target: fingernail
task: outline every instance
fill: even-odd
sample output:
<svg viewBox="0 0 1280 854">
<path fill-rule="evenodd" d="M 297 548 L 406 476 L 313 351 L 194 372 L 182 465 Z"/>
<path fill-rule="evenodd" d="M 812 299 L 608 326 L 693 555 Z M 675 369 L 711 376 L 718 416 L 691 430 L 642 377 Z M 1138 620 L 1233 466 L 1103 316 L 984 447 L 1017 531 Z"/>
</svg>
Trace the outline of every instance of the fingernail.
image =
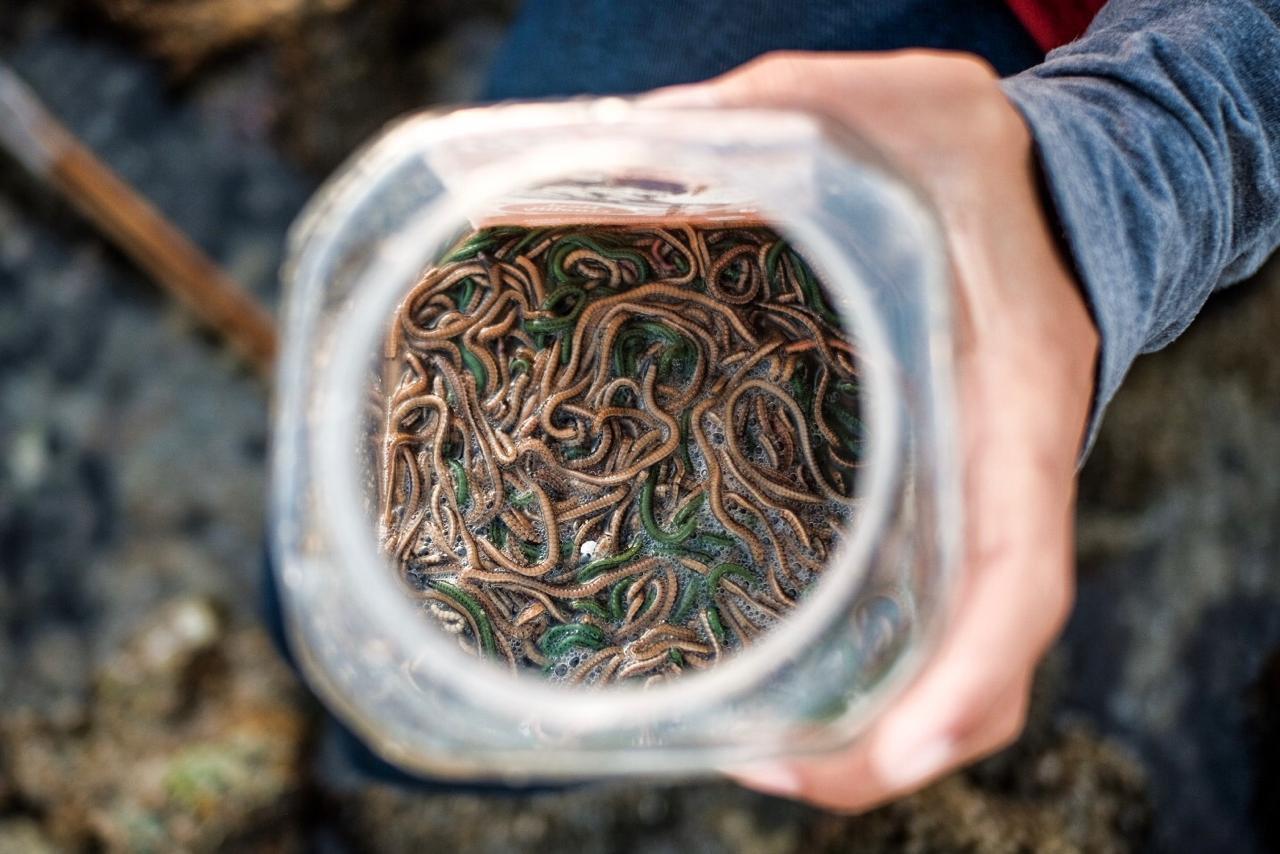
<svg viewBox="0 0 1280 854">
<path fill-rule="evenodd" d="M 934 776 L 946 767 L 954 755 L 954 745 L 949 739 L 937 738 L 916 744 L 905 740 L 889 740 L 873 749 L 869 760 L 877 776 L 887 785 L 895 789 L 911 788 Z"/>
<path fill-rule="evenodd" d="M 800 776 L 788 765 L 781 763 L 758 763 L 747 766 L 740 766 L 725 770 L 726 774 L 744 786 L 769 794 L 784 797 L 796 797 L 802 792 L 802 782 Z"/>
<path fill-rule="evenodd" d="M 637 101 L 645 106 L 668 107 L 708 107 L 717 105 L 717 99 L 712 89 L 704 85 L 689 84 L 661 88 L 640 96 Z"/>
</svg>

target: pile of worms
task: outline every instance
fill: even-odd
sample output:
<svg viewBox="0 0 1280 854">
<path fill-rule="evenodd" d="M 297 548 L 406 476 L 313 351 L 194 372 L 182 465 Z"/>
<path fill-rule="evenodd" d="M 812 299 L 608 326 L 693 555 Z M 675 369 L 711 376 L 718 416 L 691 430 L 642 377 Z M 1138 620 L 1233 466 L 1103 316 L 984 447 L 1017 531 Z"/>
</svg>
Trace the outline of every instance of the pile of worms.
<svg viewBox="0 0 1280 854">
<path fill-rule="evenodd" d="M 375 385 L 372 476 L 380 541 L 413 597 L 463 648 L 516 669 L 535 668 L 563 683 L 603 685 L 632 680 L 645 685 L 716 665 L 775 626 L 817 579 L 850 525 L 864 439 L 856 352 L 823 286 L 797 251 L 769 227 L 746 225 L 491 227 L 468 233 L 410 289 L 395 311 Z"/>
</svg>

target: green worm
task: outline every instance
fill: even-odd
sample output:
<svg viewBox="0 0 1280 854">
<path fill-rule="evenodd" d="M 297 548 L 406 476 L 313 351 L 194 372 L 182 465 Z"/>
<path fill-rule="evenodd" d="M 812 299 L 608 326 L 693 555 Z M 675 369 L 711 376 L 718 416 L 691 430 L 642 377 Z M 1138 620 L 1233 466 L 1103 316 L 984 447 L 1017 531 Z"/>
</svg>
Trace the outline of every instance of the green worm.
<svg viewBox="0 0 1280 854">
<path fill-rule="evenodd" d="M 434 581 L 432 587 L 448 597 L 466 610 L 473 619 L 482 636 L 478 639 L 484 651 L 491 655 L 495 653 L 495 646 L 492 628 L 489 620 L 483 609 L 475 599 L 454 585 L 443 581 Z"/>
<path fill-rule="evenodd" d="M 786 241 L 779 239 L 773 245 L 766 254 L 765 260 L 767 281 L 772 281 L 775 275 L 779 258 L 782 252 L 786 247 Z"/>
<path fill-rule="evenodd" d="M 683 353 L 689 348 L 686 339 L 679 333 L 656 321 L 642 321 L 628 326 L 620 332 L 615 341 L 612 356 L 616 374 L 620 376 L 633 376 L 635 372 L 635 356 L 631 349 L 633 342 L 657 339 L 667 344 L 669 354 L 673 349 Z"/>
<path fill-rule="evenodd" d="M 692 471 L 693 467 L 691 456 L 689 450 L 689 432 L 691 424 L 691 410 L 687 409 L 681 413 L 679 420 L 679 434 L 680 438 L 679 451 L 687 471 Z"/>
<path fill-rule="evenodd" d="M 640 321 L 639 328 L 662 340 L 668 344 L 674 346 L 681 345 L 685 339 L 680 333 L 657 321 Z"/>
<path fill-rule="evenodd" d="M 608 611 L 594 599 L 580 599 L 572 600 L 571 606 L 574 610 L 582 612 L 590 613 L 602 619 L 608 619 Z"/>
<path fill-rule="evenodd" d="M 609 610 L 611 619 L 615 621 L 620 621 L 624 615 L 622 609 L 622 597 L 627 587 L 634 579 L 634 577 L 628 577 L 617 581 L 611 589 L 609 596 Z"/>
<path fill-rule="evenodd" d="M 626 334 L 631 330 L 625 330 L 615 338 L 612 355 L 615 376 L 635 376 L 635 356 L 627 352 L 628 346 L 635 336 Z"/>
<path fill-rule="evenodd" d="M 487 388 L 488 376 L 485 366 L 475 354 L 463 344 L 458 344 L 464 365 L 473 376 L 475 380 L 478 393 L 483 394 Z"/>
<path fill-rule="evenodd" d="M 730 548 L 736 546 L 738 542 L 737 538 L 720 535 L 711 532 L 701 531 L 696 536 L 697 541 L 705 541 L 723 548 Z"/>
<path fill-rule="evenodd" d="M 710 626 L 718 641 L 724 643 L 726 639 L 726 634 L 718 610 L 715 605 L 709 605 L 704 612 L 707 617 Z"/>
<path fill-rule="evenodd" d="M 655 591 L 651 588 L 649 588 L 644 601 L 640 609 L 637 614 L 637 616 L 641 616 L 645 614 L 655 602 L 657 598 Z"/>
<path fill-rule="evenodd" d="M 683 253 L 677 251 L 675 254 L 677 271 L 682 275 L 688 273 L 690 269 L 690 265 L 688 260 Z"/>
<path fill-rule="evenodd" d="M 495 517 L 491 522 L 489 536 L 491 541 L 497 548 L 501 549 L 505 547 L 506 541 L 507 529 L 504 523 L 499 519 Z"/>
<path fill-rule="evenodd" d="M 613 345 L 612 357 L 615 375 L 620 376 L 633 376 L 635 372 L 635 355 L 630 352 L 630 346 L 634 341 L 643 339 L 644 335 L 642 331 L 634 327 L 626 327 L 617 336 Z"/>
<path fill-rule="evenodd" d="M 861 444 L 865 435 L 865 425 L 858 417 L 851 412 L 843 408 L 833 408 L 828 406 L 823 409 L 832 420 L 836 422 L 837 431 L 841 433 L 846 445 L 853 447 Z"/>
<path fill-rule="evenodd" d="M 460 461 L 451 458 L 446 460 L 448 466 L 455 482 L 455 487 L 458 503 L 460 507 L 468 504 L 470 499 L 469 480 L 464 467 Z"/>
<path fill-rule="evenodd" d="M 653 546 L 653 551 L 658 553 L 690 558 L 706 563 L 715 560 L 716 556 L 707 552 L 690 547 L 687 543 L 680 545 L 667 545 L 659 543 Z"/>
<path fill-rule="evenodd" d="M 542 302 L 541 309 L 545 311 L 554 311 L 556 305 L 570 297 L 576 297 L 573 306 L 567 314 L 558 316 L 567 319 L 576 320 L 588 301 L 586 289 L 574 284 L 566 284 L 558 287 L 549 293 Z"/>
<path fill-rule="evenodd" d="M 741 578 L 750 585 L 756 580 L 755 576 L 744 566 L 734 563 L 726 562 L 718 565 L 709 572 L 706 579 L 707 588 L 710 595 L 714 595 L 722 577 L 726 575 L 733 575 Z"/>
<path fill-rule="evenodd" d="M 463 281 L 461 293 L 457 302 L 457 306 L 460 311 L 466 311 L 468 306 L 475 291 L 476 285 L 473 277 L 468 277 Z"/>
<path fill-rule="evenodd" d="M 605 636 L 602 630 L 593 625 L 580 623 L 569 623 L 555 626 L 548 630 L 538 641 L 538 647 L 554 658 L 573 647 L 581 646 L 596 650 L 604 646 Z"/>
<path fill-rule="evenodd" d="M 678 525 L 685 522 L 699 511 L 705 501 L 706 493 L 699 493 L 682 508 L 677 513 L 674 518 L 674 522 Z"/>
<path fill-rule="evenodd" d="M 519 256 L 523 249 L 536 243 L 552 229 L 547 228 L 530 230 L 513 248 L 509 255 L 512 258 Z"/>
<path fill-rule="evenodd" d="M 467 260 L 477 255 L 490 245 L 495 239 L 493 234 L 488 231 L 480 231 L 473 235 L 461 245 L 442 259 L 442 263 L 452 263 Z"/>
<path fill-rule="evenodd" d="M 845 380 L 838 380 L 833 385 L 835 390 L 845 394 L 854 395 L 859 394 L 859 388 L 856 383 Z"/>
<path fill-rule="evenodd" d="M 461 245 L 443 259 L 442 263 L 447 263 L 465 260 L 474 257 L 501 239 L 519 234 L 525 231 L 521 226 L 501 226 L 481 230 L 472 235 Z"/>
<path fill-rule="evenodd" d="M 684 367 L 682 360 L 686 354 L 686 349 L 683 344 L 667 348 L 660 357 L 658 366 L 659 378 L 666 379 L 672 375 L 672 366 Z"/>
<path fill-rule="evenodd" d="M 675 532 L 669 533 L 661 529 L 657 524 L 653 515 L 652 501 L 657 479 L 657 465 L 651 467 L 640 497 L 640 514 L 642 523 L 650 537 L 660 543 L 671 545 L 678 545 L 688 538 L 693 532 L 696 526 L 696 518 L 685 519 L 677 528 Z"/>
<path fill-rule="evenodd" d="M 576 249 L 583 248 L 596 253 L 614 261 L 627 260 L 636 266 L 640 277 L 649 276 L 649 267 L 643 256 L 637 252 L 625 249 L 607 249 L 592 239 L 578 235 L 562 238 L 549 259 L 549 269 L 552 276 L 558 281 L 564 281 L 569 278 L 562 265 L 563 260 Z"/>
<path fill-rule="evenodd" d="M 567 317 L 536 317 L 525 321 L 524 328 L 533 335 L 548 335 L 564 331 L 574 325 L 574 319 Z"/>
<path fill-rule="evenodd" d="M 671 624 L 680 625 L 685 621 L 700 591 L 702 584 L 702 579 L 695 576 L 689 578 L 673 613 L 671 619 Z"/>
<path fill-rule="evenodd" d="M 626 563 L 634 558 L 640 551 L 642 544 L 638 542 L 634 542 L 627 548 L 616 554 L 596 559 L 583 566 L 577 573 L 577 582 L 585 583 L 603 572 Z"/>
</svg>

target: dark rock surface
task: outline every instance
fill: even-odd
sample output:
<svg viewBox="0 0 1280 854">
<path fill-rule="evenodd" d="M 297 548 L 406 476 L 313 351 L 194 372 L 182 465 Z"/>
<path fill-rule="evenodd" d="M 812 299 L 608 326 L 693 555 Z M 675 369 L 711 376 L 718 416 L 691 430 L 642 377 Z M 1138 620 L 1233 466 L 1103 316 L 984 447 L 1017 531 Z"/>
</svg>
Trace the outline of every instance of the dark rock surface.
<svg viewBox="0 0 1280 854">
<path fill-rule="evenodd" d="M 616 786 L 520 797 L 409 793 L 355 779 L 337 764 L 318 711 L 276 657 L 258 623 L 267 389 L 250 377 L 65 207 L 0 160 L 0 851 L 346 850 L 923 851 L 1045 851 L 1258 850 L 1278 840 L 1280 732 L 1280 538 L 1280 272 L 1217 299 L 1183 341 L 1140 362 L 1112 410 L 1082 483 L 1080 603 L 1066 637 L 1044 671 L 1031 728 L 1013 750 L 907 800 L 858 819 L 835 816 L 718 784 Z M 145 25 L 111 28 L 77 3 L 14 3 L 0 22 L 0 51 L 69 125 L 241 280 L 272 301 L 283 233 L 316 177 L 381 123 L 409 106 L 470 97 L 499 32 L 494 5 L 473 16 L 342 2 L 211 50 L 175 84 L 171 68 L 140 57 Z"/>
<path fill-rule="evenodd" d="M 1064 700 L 1139 751 L 1149 772 L 1157 814 L 1155 841 L 1164 850 L 1181 850 L 1193 839 L 1197 850 L 1251 851 L 1276 840 L 1275 740 L 1280 711 L 1275 655 L 1280 648 L 1280 346 L 1280 266 L 1273 261 L 1255 280 L 1213 299 L 1188 334 L 1162 353 L 1139 360 L 1108 416 L 1103 435 L 1083 474 L 1079 537 L 1080 601 L 1065 640 L 1072 659 Z"/>
</svg>

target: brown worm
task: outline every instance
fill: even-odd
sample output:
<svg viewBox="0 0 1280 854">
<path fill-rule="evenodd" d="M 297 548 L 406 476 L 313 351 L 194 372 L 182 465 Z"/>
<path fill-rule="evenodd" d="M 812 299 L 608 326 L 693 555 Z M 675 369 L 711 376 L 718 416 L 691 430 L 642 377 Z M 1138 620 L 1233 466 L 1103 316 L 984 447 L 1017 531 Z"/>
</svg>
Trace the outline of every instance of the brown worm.
<svg viewBox="0 0 1280 854">
<path fill-rule="evenodd" d="M 855 382 L 860 354 L 813 292 L 814 275 L 764 227 L 731 223 L 714 227 L 562 226 L 534 232 L 507 226 L 467 234 L 446 259 L 424 274 L 399 304 L 385 340 L 369 444 L 378 536 L 389 556 L 403 567 L 407 585 L 438 605 L 438 614 L 478 652 L 482 629 L 491 634 L 493 653 L 509 667 L 546 667 L 573 658 L 566 683 L 606 684 L 629 678 L 648 685 L 711 666 L 788 615 L 800 591 L 819 576 L 856 507 L 851 497 L 862 457 L 851 428 L 858 404 L 845 382 Z M 460 604 L 434 586 L 452 584 L 472 598 Z M 714 576 L 717 590 L 701 589 Z"/>
</svg>

